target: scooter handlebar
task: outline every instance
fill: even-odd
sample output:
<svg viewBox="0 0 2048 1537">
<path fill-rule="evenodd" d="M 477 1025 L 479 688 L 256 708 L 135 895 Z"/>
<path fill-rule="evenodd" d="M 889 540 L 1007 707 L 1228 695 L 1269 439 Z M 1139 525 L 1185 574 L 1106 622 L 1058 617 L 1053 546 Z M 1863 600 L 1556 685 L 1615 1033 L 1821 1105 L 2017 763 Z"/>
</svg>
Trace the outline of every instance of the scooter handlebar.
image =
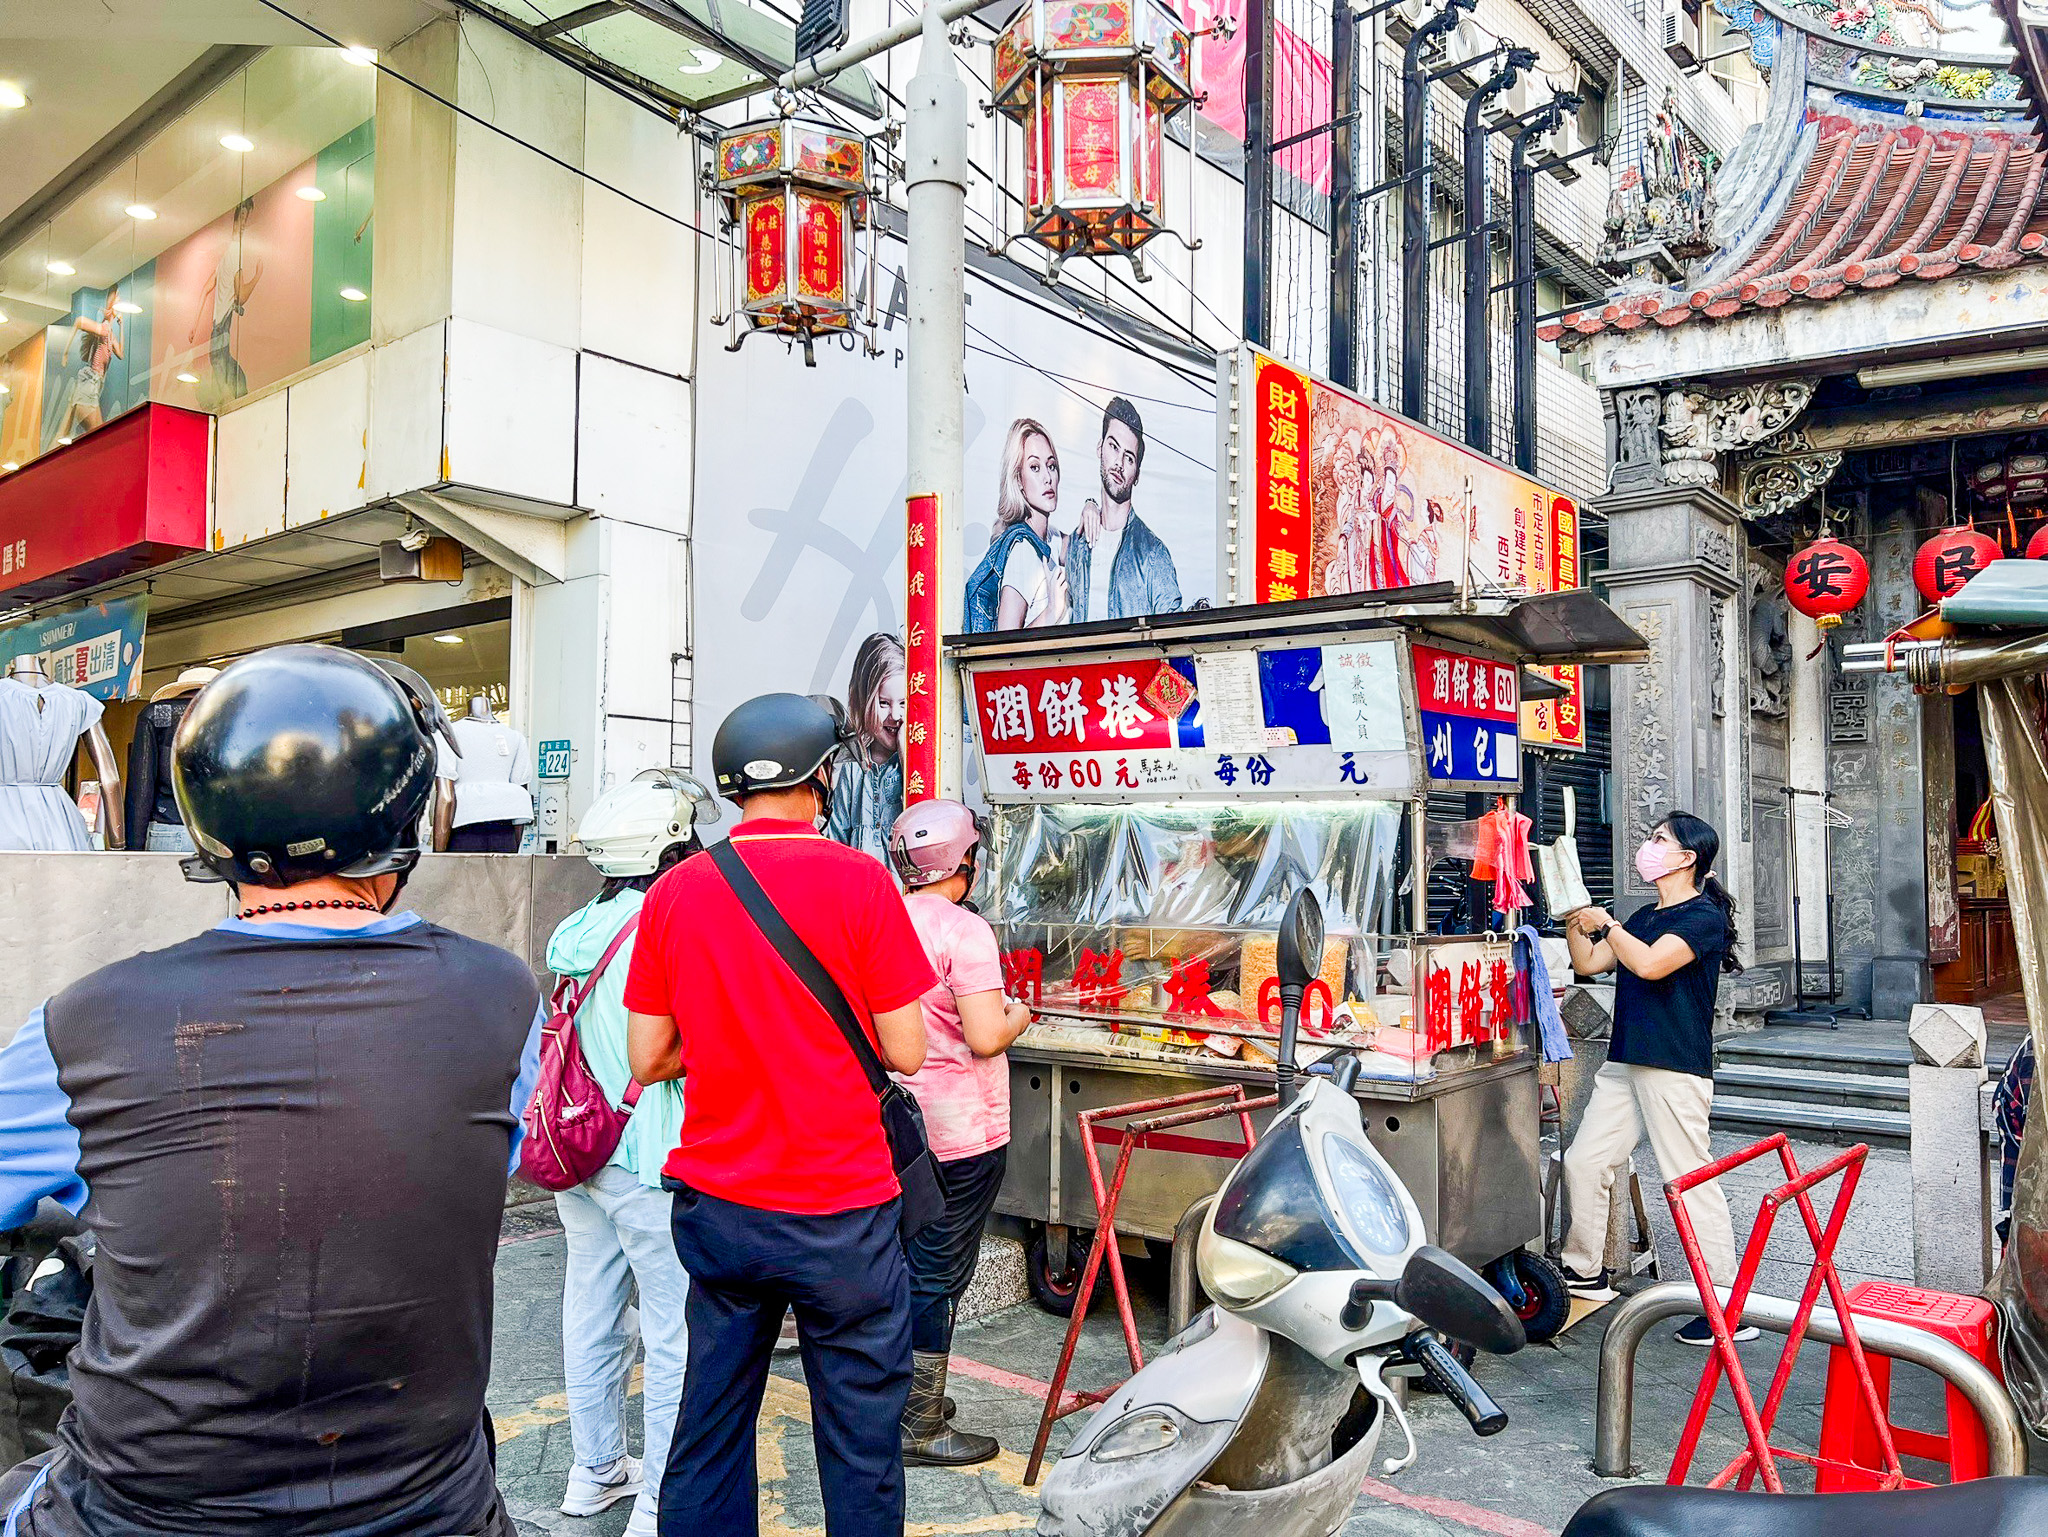
<svg viewBox="0 0 2048 1537">
<path fill-rule="evenodd" d="M 1444 1346 L 1436 1338 L 1419 1333 L 1406 1342 L 1405 1351 L 1438 1389 L 1464 1413 L 1478 1435 L 1485 1437 L 1496 1434 L 1508 1426 L 1508 1416 Z"/>
</svg>

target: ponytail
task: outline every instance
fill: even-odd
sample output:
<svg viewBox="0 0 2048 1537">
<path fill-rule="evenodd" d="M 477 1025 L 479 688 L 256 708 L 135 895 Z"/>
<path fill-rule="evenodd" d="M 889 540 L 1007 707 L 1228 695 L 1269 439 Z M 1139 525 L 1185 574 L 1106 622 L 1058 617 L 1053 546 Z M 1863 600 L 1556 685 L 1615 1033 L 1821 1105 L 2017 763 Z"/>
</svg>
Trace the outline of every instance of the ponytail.
<svg viewBox="0 0 2048 1537">
<path fill-rule="evenodd" d="M 1712 870 L 1720 846 L 1718 834 L 1705 820 L 1683 811 L 1672 811 L 1659 825 L 1669 829 L 1674 841 L 1695 855 L 1694 876 L 1697 889 L 1720 910 L 1727 928 L 1722 964 L 1723 971 L 1739 973 L 1744 969 L 1736 954 L 1738 935 L 1735 900 Z"/>
</svg>

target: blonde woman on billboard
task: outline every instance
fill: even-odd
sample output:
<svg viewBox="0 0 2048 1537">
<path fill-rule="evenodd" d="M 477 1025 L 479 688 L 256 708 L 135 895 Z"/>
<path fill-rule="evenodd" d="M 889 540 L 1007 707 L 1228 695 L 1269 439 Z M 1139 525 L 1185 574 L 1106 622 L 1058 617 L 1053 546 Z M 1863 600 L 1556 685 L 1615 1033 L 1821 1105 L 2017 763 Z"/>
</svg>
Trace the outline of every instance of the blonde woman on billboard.
<svg viewBox="0 0 2048 1537">
<path fill-rule="evenodd" d="M 1064 624 L 1069 616 L 1068 584 L 1064 567 L 1067 536 L 1051 529 L 1060 489 L 1060 463 L 1048 431 L 1034 418 L 1014 419 L 1005 438 L 998 488 L 996 516 L 990 546 L 967 581 L 965 615 L 969 633 Z"/>
<path fill-rule="evenodd" d="M 892 633 L 877 632 L 865 638 L 855 653 L 848 681 L 845 721 L 849 735 L 833 772 L 824 834 L 829 838 L 867 853 L 887 865 L 890 833 L 906 802 L 901 742 L 907 707 L 905 647 Z"/>
</svg>

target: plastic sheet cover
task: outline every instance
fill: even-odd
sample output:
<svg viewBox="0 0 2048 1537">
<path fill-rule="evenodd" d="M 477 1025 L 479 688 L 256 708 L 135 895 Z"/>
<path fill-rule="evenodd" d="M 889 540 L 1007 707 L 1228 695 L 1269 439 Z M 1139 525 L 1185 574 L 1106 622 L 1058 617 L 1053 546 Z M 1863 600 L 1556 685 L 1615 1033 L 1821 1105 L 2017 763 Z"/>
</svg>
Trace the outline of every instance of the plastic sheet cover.
<svg viewBox="0 0 2048 1537">
<path fill-rule="evenodd" d="M 2048 1061 L 2048 756 L 2044 756 L 2041 678 L 2005 676 L 1979 686 L 1979 696 L 1995 816 L 2008 878 L 2007 892 L 2030 1027 L 2038 1060 Z M 1986 1292 L 2000 1313 L 1999 1345 L 2007 1388 L 2036 1435 L 2048 1435 L 2048 1074 L 2035 1075 L 2014 1186 L 2009 1240 L 2001 1264 Z"/>
</svg>

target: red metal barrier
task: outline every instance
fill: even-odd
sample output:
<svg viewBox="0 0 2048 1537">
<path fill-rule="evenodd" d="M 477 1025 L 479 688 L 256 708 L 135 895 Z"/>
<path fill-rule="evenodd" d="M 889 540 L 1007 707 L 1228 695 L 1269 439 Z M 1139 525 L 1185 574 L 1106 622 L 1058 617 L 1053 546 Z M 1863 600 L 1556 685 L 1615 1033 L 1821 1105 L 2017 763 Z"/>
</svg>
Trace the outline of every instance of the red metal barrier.
<svg viewBox="0 0 2048 1537">
<path fill-rule="evenodd" d="M 1844 1349 L 1864 1404 L 1874 1422 L 1882 1466 L 1875 1487 L 1896 1490 L 1906 1480 L 1833 1256 L 1869 1149 L 1859 1143 L 1810 1172 L 1802 1172 L 1782 1132 L 1668 1182 L 1665 1188 L 1676 1227 L 1715 1339 L 1666 1483 L 1684 1484 L 1721 1374 L 1725 1370 L 1749 1446 L 1710 1481 L 1709 1487 L 1724 1487 L 1732 1478 L 1745 1491 L 1759 1475 L 1769 1493 L 1784 1493 L 1776 1459 L 1797 1461 L 1824 1471 L 1851 1467 L 1830 1458 L 1771 1445 L 1769 1438 L 1823 1284 L 1842 1327 Z M 1730 1316 L 1739 1320 L 1777 1216 L 1788 1200 L 1798 1209 L 1816 1255 L 1764 1403 L 1759 1411 L 1734 1345 Z M 1775 1151 L 1787 1180 L 1765 1196 L 1723 1310 L 1683 1199 L 1686 1191 Z M 1824 1226 L 1808 1195 L 1814 1186 L 1840 1173 L 1843 1181 Z"/>
<path fill-rule="evenodd" d="M 1144 1364 L 1113 1222 L 1134 1151 L 1144 1149 L 1240 1159 L 1256 1144 L 1250 1113 L 1278 1105 L 1277 1095 L 1248 1098 L 1242 1085 L 1234 1084 L 1183 1094 L 1077 1112 L 1076 1120 L 1090 1155 L 1087 1164 L 1098 1220 L 1057 1367 L 1052 1377 L 1024 1481 L 1027 1486 L 1037 1482 L 1052 1427 L 1058 1419 L 1103 1402 L 1116 1388 L 1065 1393 L 1066 1383 L 1105 1254 L 1132 1371 L 1140 1370 Z M 1232 1143 L 1176 1135 L 1181 1128 L 1232 1115 L 1238 1117 L 1243 1141 Z M 1116 1143 L 1119 1149 L 1114 1173 L 1106 1188 L 1096 1147 Z M 1114 1128 L 1101 1123 L 1128 1120 L 1128 1124 Z"/>
</svg>

